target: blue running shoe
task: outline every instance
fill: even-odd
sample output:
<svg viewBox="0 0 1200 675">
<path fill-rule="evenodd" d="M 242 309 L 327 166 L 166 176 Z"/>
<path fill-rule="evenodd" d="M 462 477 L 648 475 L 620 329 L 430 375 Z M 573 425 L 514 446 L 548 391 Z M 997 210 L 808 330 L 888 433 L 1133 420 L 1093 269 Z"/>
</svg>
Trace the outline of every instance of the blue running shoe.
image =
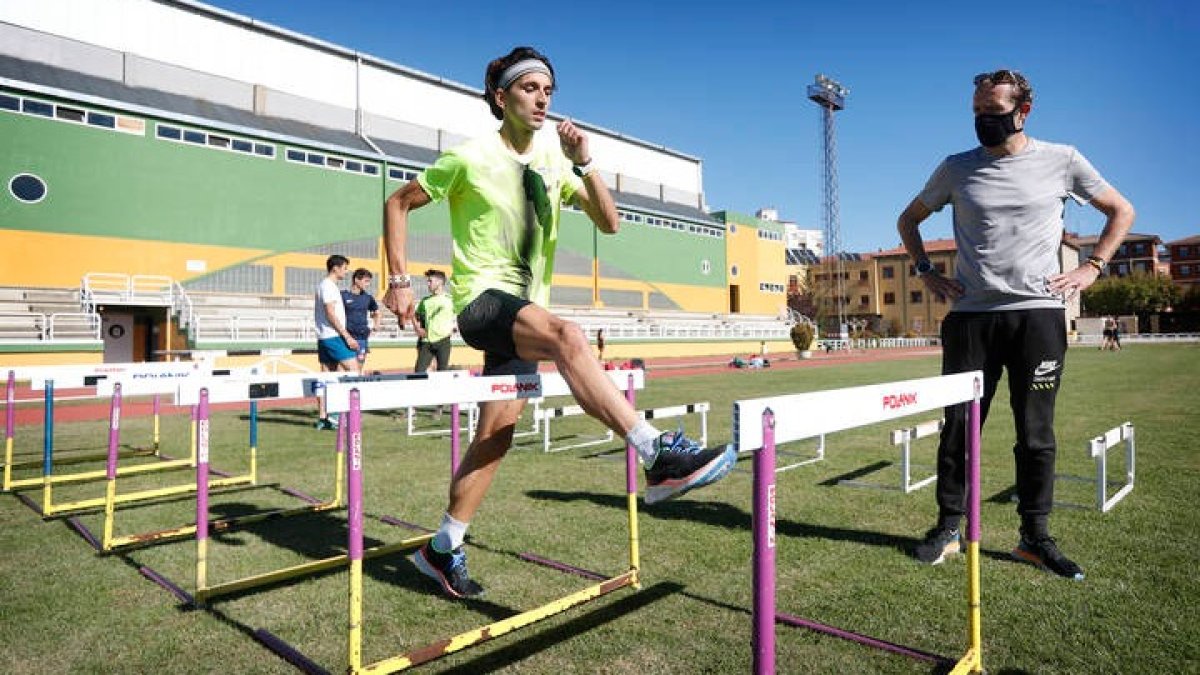
<svg viewBox="0 0 1200 675">
<path fill-rule="evenodd" d="M 648 486 L 644 497 L 646 504 L 652 504 L 681 495 L 691 490 L 711 484 L 727 475 L 736 462 L 737 454 L 732 444 L 705 450 L 684 435 L 681 430 L 663 433 L 655 442 L 657 454 L 653 463 L 645 471 Z"/>
<path fill-rule="evenodd" d="M 914 557 L 920 562 L 933 565 L 941 564 L 948 555 L 959 553 L 961 549 L 961 535 L 959 529 L 942 526 L 938 526 L 928 531 L 923 540 L 914 548 Z"/>
<path fill-rule="evenodd" d="M 409 558 L 421 573 L 437 581 L 446 594 L 456 598 L 467 598 L 481 595 L 484 591 L 482 586 L 468 577 L 466 562 L 466 554 L 461 546 L 448 553 L 438 552 L 428 542 Z"/>
</svg>

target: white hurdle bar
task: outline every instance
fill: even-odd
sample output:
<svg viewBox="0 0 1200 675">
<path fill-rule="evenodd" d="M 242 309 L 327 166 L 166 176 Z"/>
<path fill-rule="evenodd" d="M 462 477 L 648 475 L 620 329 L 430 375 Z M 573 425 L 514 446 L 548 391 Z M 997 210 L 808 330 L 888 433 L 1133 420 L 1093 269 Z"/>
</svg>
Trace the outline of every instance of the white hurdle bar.
<svg viewBox="0 0 1200 675">
<path fill-rule="evenodd" d="M 1056 481 L 1068 481 L 1095 484 L 1095 502 L 1091 504 L 1055 500 L 1053 504 L 1057 507 L 1080 509 L 1089 509 L 1094 508 L 1102 513 L 1106 513 L 1133 491 L 1135 480 L 1136 449 L 1134 425 L 1130 422 L 1125 423 L 1087 441 L 1086 453 L 1095 461 L 1095 477 L 1060 474 L 1055 475 Z M 1125 481 L 1109 481 L 1107 477 L 1108 471 L 1108 451 L 1123 442 L 1125 446 Z M 1119 485 L 1118 491 L 1110 497 L 1107 489 Z M 1019 501 L 1018 495 L 1014 493 L 1009 499 L 1013 502 Z"/>
<path fill-rule="evenodd" d="M 822 434 L 816 437 L 816 443 L 815 454 L 795 462 L 776 467 L 776 473 L 780 473 L 825 460 L 826 440 L 825 435 Z M 777 454 L 790 456 L 805 457 L 799 453 L 790 451 L 781 451 Z M 748 451 L 739 450 L 739 453 Z M 734 470 L 743 471 L 740 468 Z"/>
<path fill-rule="evenodd" d="M 1107 512 L 1133 490 L 1135 479 L 1135 432 L 1132 422 L 1126 422 L 1119 426 L 1112 428 L 1104 434 L 1089 441 L 1089 453 L 1096 463 L 1097 474 L 1096 481 L 1096 506 L 1102 512 Z M 1126 478 L 1121 487 L 1111 497 L 1107 496 L 1108 481 L 1107 476 L 1107 450 L 1123 442 L 1125 446 L 1125 460 Z"/>
<path fill-rule="evenodd" d="M 584 447 L 588 447 L 613 442 L 614 436 L 612 430 L 605 428 L 605 433 L 597 437 L 586 437 L 578 442 L 559 446 L 560 447 L 551 448 L 551 419 L 587 415 L 582 407 L 577 405 L 571 405 L 555 408 L 547 408 L 534 411 L 535 425 L 541 422 L 543 453 L 550 453 L 557 452 Z"/>
<path fill-rule="evenodd" d="M 35 366 L 15 368 L 16 380 L 29 380 L 32 391 L 44 391 L 47 381 L 53 381 L 56 389 L 93 387 L 105 380 L 120 378 L 123 383 L 138 381 L 183 378 L 214 373 L 213 369 L 206 364 L 195 362 L 147 362 L 143 363 L 109 363 L 78 365 Z"/>
<path fill-rule="evenodd" d="M 914 441 L 940 433 L 945 424 L 943 419 L 927 421 L 912 427 L 893 430 L 890 434 L 890 443 L 894 446 L 901 446 L 901 478 L 898 488 L 906 494 L 916 491 L 937 480 L 936 472 L 915 482 L 911 478 L 911 446 Z M 880 489 L 893 489 L 892 486 L 865 481 L 847 479 L 838 481 L 839 485 Z"/>
<path fill-rule="evenodd" d="M 754 451 L 752 535 L 753 539 L 752 612 L 752 672 L 756 675 L 775 673 L 775 626 L 776 622 L 797 626 L 926 661 L 952 666 L 951 675 L 983 671 L 979 580 L 980 502 L 980 401 L 983 379 L 980 371 L 945 376 L 819 392 L 735 401 L 733 408 L 733 442 L 739 451 Z M 957 661 L 814 621 L 776 611 L 776 472 L 775 468 L 776 446 L 962 403 L 969 403 L 966 433 L 968 498 L 967 503 L 967 562 L 968 648 L 965 655 Z"/>
<path fill-rule="evenodd" d="M 575 448 L 593 446 L 614 441 L 614 433 L 609 429 L 605 435 L 594 439 L 551 448 L 551 431 L 550 424 L 552 419 L 586 414 L 580 406 L 575 405 L 558 408 L 549 408 L 536 412 L 536 418 L 540 418 L 543 424 L 543 452 L 552 453 Z M 700 415 L 700 445 L 707 448 L 708 430 L 707 417 L 710 407 L 709 401 L 635 411 L 644 420 L 652 420 L 676 418 L 692 414 Z"/>
<path fill-rule="evenodd" d="M 540 433 L 540 427 L 539 414 L 542 409 L 541 407 L 545 400 L 545 396 L 531 399 L 528 403 L 532 404 L 532 426 L 528 429 L 524 431 L 514 431 L 513 438 L 520 438 Z M 468 440 L 473 442 L 478 422 L 479 410 L 475 403 L 466 404 L 466 410 L 468 417 Z"/>
</svg>

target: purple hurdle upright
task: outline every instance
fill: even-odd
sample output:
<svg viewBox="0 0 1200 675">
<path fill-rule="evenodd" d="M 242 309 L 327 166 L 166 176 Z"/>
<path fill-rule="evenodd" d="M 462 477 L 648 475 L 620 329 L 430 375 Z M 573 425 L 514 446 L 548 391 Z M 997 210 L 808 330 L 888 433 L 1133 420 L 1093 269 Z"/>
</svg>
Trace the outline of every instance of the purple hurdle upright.
<svg viewBox="0 0 1200 675">
<path fill-rule="evenodd" d="M 949 666 L 951 675 L 982 672 L 982 654 L 979 549 L 980 533 L 980 400 L 982 373 L 974 372 L 917 380 L 735 402 L 734 435 L 741 448 L 755 449 L 753 474 L 752 667 L 755 675 L 768 675 L 775 672 L 775 626 L 777 622 L 804 628 L 923 661 Z M 776 444 L 893 419 L 936 408 L 961 404 L 968 405 L 967 444 L 967 473 L 968 487 L 966 541 L 967 572 L 968 650 L 957 660 L 776 611 Z M 761 426 L 754 424 L 752 416 L 761 416 Z"/>
<path fill-rule="evenodd" d="M 630 569 L 633 573 L 633 585 L 636 590 L 641 588 L 640 576 L 638 523 L 637 514 L 638 470 L 637 452 L 633 445 L 627 442 L 626 447 L 627 510 L 628 514 Z M 635 395 L 635 381 L 632 372 L 628 377 L 626 391 L 626 397 L 631 406 L 636 410 Z"/>
<path fill-rule="evenodd" d="M 210 427 L 209 410 L 209 393 L 207 388 L 201 388 L 199 395 L 199 401 L 194 413 L 197 420 L 195 446 L 197 491 L 196 510 L 196 532 L 197 552 L 196 589 L 207 588 L 207 552 L 209 528 L 209 431 Z M 203 606 L 203 600 L 197 597 L 196 602 L 197 606 Z"/>
<path fill-rule="evenodd" d="M 362 600 L 363 522 L 361 405 L 359 389 L 353 389 L 350 393 L 349 427 L 350 439 L 346 455 L 348 475 L 348 555 L 350 567 L 349 582 L 350 603 L 348 639 L 348 660 L 350 673 L 358 673 L 362 665 Z"/>
<path fill-rule="evenodd" d="M 753 514 L 752 527 L 753 549 L 753 586 L 754 590 L 752 628 L 753 672 L 757 675 L 775 673 L 775 621 L 776 609 L 775 586 L 775 499 L 776 485 L 774 425 L 774 414 L 768 407 L 763 414 L 763 449 L 756 453 L 753 462 Z"/>
</svg>

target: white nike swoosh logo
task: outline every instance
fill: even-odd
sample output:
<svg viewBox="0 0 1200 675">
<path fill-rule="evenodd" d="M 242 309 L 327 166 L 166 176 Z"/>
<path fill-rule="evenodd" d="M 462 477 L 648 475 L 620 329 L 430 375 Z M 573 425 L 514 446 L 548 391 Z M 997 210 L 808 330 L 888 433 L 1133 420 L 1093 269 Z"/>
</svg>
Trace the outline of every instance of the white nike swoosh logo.
<svg viewBox="0 0 1200 675">
<path fill-rule="evenodd" d="M 1053 372 L 1057 369 L 1057 366 L 1053 366 L 1048 368 L 1042 366 L 1038 366 L 1035 370 L 1034 375 L 1037 376 L 1043 376 Z"/>
</svg>

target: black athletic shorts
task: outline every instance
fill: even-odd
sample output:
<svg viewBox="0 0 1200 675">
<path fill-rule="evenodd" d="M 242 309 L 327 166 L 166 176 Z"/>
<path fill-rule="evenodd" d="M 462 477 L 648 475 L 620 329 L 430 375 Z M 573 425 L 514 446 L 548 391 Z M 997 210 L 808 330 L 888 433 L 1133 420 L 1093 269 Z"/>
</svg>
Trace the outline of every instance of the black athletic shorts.
<svg viewBox="0 0 1200 675">
<path fill-rule="evenodd" d="M 460 336 L 470 346 L 485 353 L 484 375 L 516 375 L 537 373 L 537 362 L 520 359 L 517 355 L 513 334 L 513 327 L 518 312 L 531 302 L 500 290 L 488 289 L 466 306 L 457 316 L 457 320 Z"/>
</svg>

